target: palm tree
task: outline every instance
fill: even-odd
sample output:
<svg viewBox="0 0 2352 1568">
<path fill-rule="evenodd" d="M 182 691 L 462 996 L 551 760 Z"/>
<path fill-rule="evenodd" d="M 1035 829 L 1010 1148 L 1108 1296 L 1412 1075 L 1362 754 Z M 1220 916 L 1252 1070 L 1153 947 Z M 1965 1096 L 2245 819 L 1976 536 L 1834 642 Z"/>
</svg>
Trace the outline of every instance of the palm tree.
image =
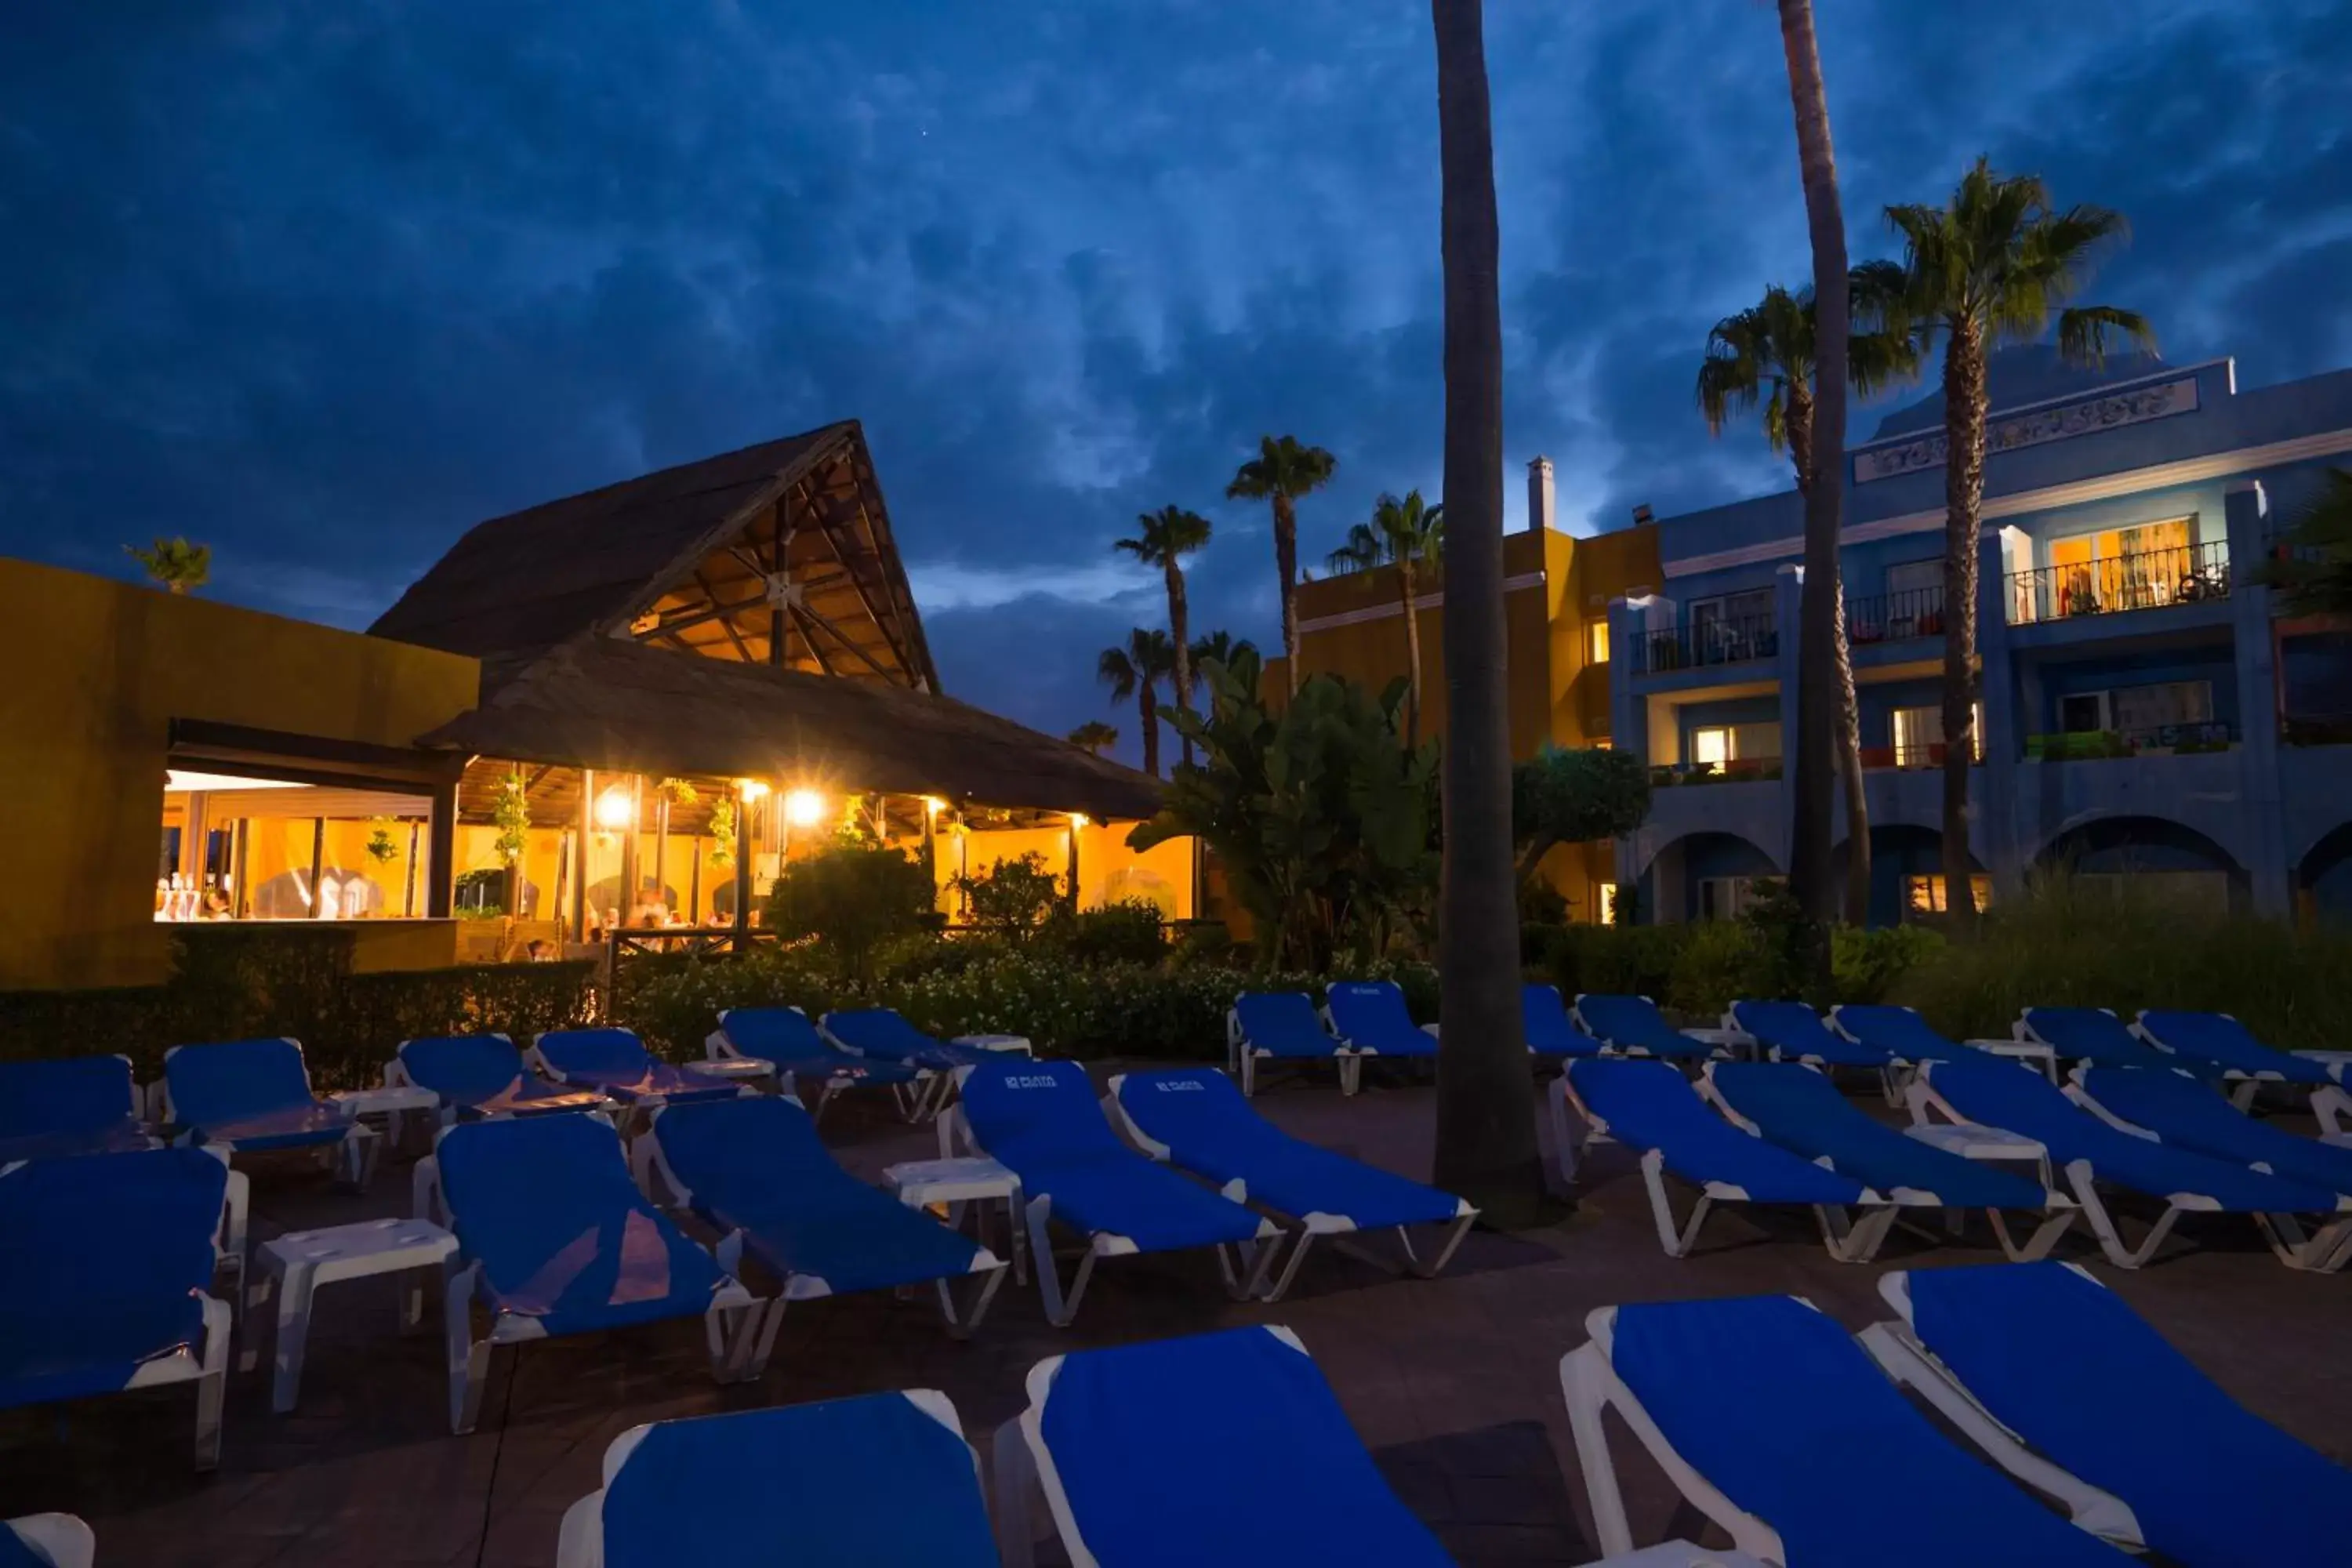
<svg viewBox="0 0 2352 1568">
<path fill-rule="evenodd" d="M 1099 721 L 1090 721 L 1076 727 L 1066 736 L 1069 742 L 1098 756 L 1118 741 L 1118 731 L 1116 728 Z"/>
<path fill-rule="evenodd" d="M 1397 586 L 1406 637 L 1410 693 L 1406 736 L 1407 748 L 1417 747 L 1423 702 L 1423 660 L 1415 605 L 1425 569 L 1433 568 L 1440 561 L 1444 540 L 1444 505 L 1427 506 L 1417 489 L 1401 499 L 1386 492 L 1377 499 L 1371 523 L 1353 525 L 1345 544 L 1328 558 L 1327 564 L 1335 572 L 1367 570 L 1387 563 L 1397 568 Z"/>
<path fill-rule="evenodd" d="M 1498 1224 L 1532 1216 L 1540 1200 L 1540 1174 L 1519 1002 L 1507 696 L 1503 556 L 1502 353 L 1494 161 L 1481 0 L 1433 0 L 1441 153 L 1445 416 L 1443 489 L 1449 513 L 1443 563 L 1450 603 L 1443 629 L 1450 731 L 1443 759 L 1443 866 L 1440 904 L 1440 976 L 1444 1025 L 1440 1054 L 1434 1173 L 1438 1185 L 1468 1197 Z"/>
<path fill-rule="evenodd" d="M 1729 418 L 1762 404 L 1762 427 L 1772 450 L 1790 455 L 1798 489 L 1810 501 L 1818 464 L 1815 449 L 1816 313 L 1810 288 L 1795 293 L 1773 284 L 1758 305 L 1720 321 L 1710 332 L 1697 380 L 1697 400 L 1711 433 L 1719 437 Z M 1897 321 L 1903 275 L 1899 265 L 1884 261 L 1865 263 L 1849 274 L 1850 315 L 1865 328 L 1848 336 L 1847 380 L 1864 397 L 1916 372 L 1919 357 L 1916 340 Z M 1846 781 L 1845 799 L 1849 852 L 1845 894 L 1845 920 L 1859 926 L 1867 921 L 1871 872 L 1869 826 L 1861 771 L 1858 710 L 1840 581 L 1833 597 L 1832 661 L 1837 718 L 1837 749 Z"/>
<path fill-rule="evenodd" d="M 1280 615 L 1289 692 L 1295 696 L 1300 681 L 1299 649 L 1295 605 L 1297 573 L 1296 502 L 1328 482 L 1336 468 L 1336 458 L 1325 448 L 1302 445 L 1293 436 L 1262 437 L 1259 457 L 1243 464 L 1225 490 L 1229 499 L 1270 500 L 1280 594 Z"/>
<path fill-rule="evenodd" d="M 1193 639 L 1189 649 L 1189 661 L 1197 680 L 1201 668 L 1207 661 L 1213 660 L 1219 664 L 1230 666 L 1237 656 L 1245 653 L 1255 655 L 1258 651 L 1255 644 L 1247 638 L 1235 639 L 1227 630 L 1218 629 Z"/>
<path fill-rule="evenodd" d="M 206 584 L 209 576 L 210 546 L 192 543 L 184 537 L 157 537 L 149 547 L 125 546 L 125 552 L 145 570 L 150 579 L 173 595 L 184 595 Z"/>
<path fill-rule="evenodd" d="M 1977 592 L 1988 408 L 1987 360 L 1995 346 L 2040 338 L 2053 313 L 2084 281 L 2095 251 L 2128 232 L 2121 215 L 2091 205 L 2053 211 L 2046 185 L 2037 175 L 2001 176 L 1980 155 L 1945 205 L 1891 205 L 1887 219 L 1906 241 L 1905 303 L 1926 349 L 1940 333 L 1944 343 L 1943 387 L 1946 441 L 1946 498 L 1943 860 L 1947 908 L 1957 917 L 1974 910 L 1967 830 L 1969 769 L 1974 752 L 1973 712 L 1977 696 Z M 2153 349 L 2154 334 L 2144 316 L 2114 307 L 2088 305 L 2058 310 L 2058 348 L 2063 360 L 2095 366 L 2103 363 L 2112 340 Z"/>
<path fill-rule="evenodd" d="M 1192 687 L 1185 587 L 1181 559 L 1203 548 L 1211 538 L 1212 525 L 1208 519 L 1172 505 L 1139 517 L 1139 537 L 1116 540 L 1114 549 L 1162 570 L 1169 601 L 1170 632 L 1172 640 L 1174 697 L 1179 711 L 1190 714 Z M 1192 760 L 1190 736 L 1182 738 L 1182 760 L 1188 763 Z"/>
<path fill-rule="evenodd" d="M 2352 615 L 2352 470 L 2330 468 L 2320 495 L 2305 506 L 2279 542 L 2284 546 L 2253 574 L 2253 579 L 2278 591 L 2285 612 L 2294 616 Z"/>
<path fill-rule="evenodd" d="M 1157 683 L 1173 674 L 1173 650 L 1167 633 L 1158 628 L 1133 628 L 1127 644 L 1103 649 L 1097 662 L 1098 679 L 1111 687 L 1114 704 L 1135 697 L 1140 717 L 1144 771 L 1158 777 L 1158 704 Z"/>
</svg>

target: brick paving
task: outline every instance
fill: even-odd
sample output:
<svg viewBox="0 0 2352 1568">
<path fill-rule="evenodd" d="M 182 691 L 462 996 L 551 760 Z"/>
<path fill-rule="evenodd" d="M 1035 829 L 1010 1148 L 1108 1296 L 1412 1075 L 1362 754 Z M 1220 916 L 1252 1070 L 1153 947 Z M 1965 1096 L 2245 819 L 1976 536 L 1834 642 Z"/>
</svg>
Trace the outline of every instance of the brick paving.
<svg viewBox="0 0 2352 1568">
<path fill-rule="evenodd" d="M 0 1415 L 0 1517 L 54 1509 L 80 1512 L 99 1531 L 100 1564 L 237 1568 L 324 1563 L 335 1568 L 541 1568 L 553 1563 L 561 1513 L 598 1484 L 600 1456 L 613 1437 L 639 1422 L 919 1385 L 947 1392 L 984 1457 L 992 1430 L 1021 1409 L 1025 1369 L 1056 1352 L 1262 1321 L 1286 1323 L 1302 1337 L 1401 1496 L 1466 1564 L 1581 1563 L 1596 1556 L 1557 1380 L 1558 1358 L 1584 1341 L 1584 1315 L 1601 1304 L 1769 1291 L 1800 1292 L 1853 1329 L 1886 1316 L 1874 1290 L 1882 1268 L 1997 1259 L 1989 1242 L 1931 1245 L 1897 1234 L 1874 1267 L 1833 1263 L 1803 1223 L 1758 1227 L 1736 1213 L 1712 1222 L 1698 1257 L 1675 1262 L 1659 1252 L 1638 1172 L 1623 1150 L 1596 1150 L 1572 1216 L 1517 1236 L 1475 1232 L 1443 1279 L 1396 1279 L 1336 1254 L 1310 1261 L 1291 1298 L 1272 1306 L 1228 1301 L 1205 1255 L 1113 1259 L 1099 1268 L 1073 1330 L 1047 1326 L 1034 1291 L 1007 1283 L 974 1341 L 950 1342 L 929 1302 L 863 1295 L 794 1307 L 762 1384 L 721 1389 L 709 1380 L 698 1321 L 556 1341 L 499 1353 L 476 1435 L 449 1436 L 436 1312 L 419 1334 L 399 1336 L 389 1281 L 359 1281 L 320 1292 L 299 1410 L 271 1415 L 266 1366 L 231 1377 L 223 1468 L 207 1479 L 191 1471 L 192 1396 L 185 1387 Z M 2351 1278 L 2298 1275 L 2276 1264 L 2243 1221 L 2209 1220 L 2182 1226 L 2204 1249 L 2133 1274 L 2090 1265 L 2186 1354 L 2256 1412 L 2342 1461 L 2352 1462 Z M 1427 1173 L 1433 1098 L 1427 1088 L 1379 1089 L 1346 1101 L 1329 1088 L 1278 1088 L 1260 1096 L 1263 1111 L 1295 1133 L 1412 1176 Z M 253 1162 L 255 1236 L 401 1211 L 408 1187 L 405 1161 L 387 1161 L 367 1196 L 342 1194 L 301 1163 Z M 1624 1438 L 1617 1450 L 1637 1540 L 1704 1535 L 1704 1523 Z M 936 1152 L 930 1131 L 852 1114 L 825 1128 L 837 1154 L 861 1174 Z M 2090 1243 L 2071 1237 L 2060 1255 L 2089 1261 Z"/>
</svg>

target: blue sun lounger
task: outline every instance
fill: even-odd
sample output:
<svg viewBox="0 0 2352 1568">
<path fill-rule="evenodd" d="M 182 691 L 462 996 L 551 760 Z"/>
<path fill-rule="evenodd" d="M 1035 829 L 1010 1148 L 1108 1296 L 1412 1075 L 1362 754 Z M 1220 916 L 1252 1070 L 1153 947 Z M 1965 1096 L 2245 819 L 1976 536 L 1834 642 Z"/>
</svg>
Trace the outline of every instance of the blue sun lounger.
<svg viewBox="0 0 2352 1568">
<path fill-rule="evenodd" d="M 1752 1041 L 1761 1055 L 1771 1061 L 1800 1063 L 1826 1068 L 1849 1068 L 1885 1072 L 1895 1065 L 1895 1058 L 1881 1045 L 1862 1042 L 1834 1031 L 1812 1007 L 1801 1002 L 1736 1000 L 1724 1016 L 1724 1027 Z"/>
<path fill-rule="evenodd" d="M 1597 1038 L 1614 1055 L 1700 1061 L 1716 1054 L 1717 1047 L 1685 1035 L 1666 1021 L 1648 996 L 1580 993 L 1574 1003 L 1573 1017 L 1579 1027 Z"/>
<path fill-rule="evenodd" d="M 1560 1362 L 1561 1384 L 1601 1552 L 1613 1557 L 1633 1551 L 1632 1534 L 1601 1415 L 1612 1406 L 1690 1504 L 1728 1533 L 1737 1549 L 1770 1563 L 1961 1568 L 2028 1563 L 2036 1568 L 2124 1568 L 2130 1557 L 2061 1519 L 1945 1437 L 1896 1388 L 1839 1324 L 1798 1298 L 1761 1296 L 1597 1309 L 1587 1320 L 1591 1340 Z"/>
<path fill-rule="evenodd" d="M 1287 1217 L 1297 1225 L 1286 1264 L 1266 1298 L 1279 1300 L 1293 1282 L 1314 1238 L 1395 1229 L 1406 1268 L 1428 1278 L 1443 1270 L 1478 1212 L 1465 1200 L 1287 1135 L 1256 1113 L 1226 1076 L 1211 1068 L 1130 1073 L 1112 1078 L 1110 1101 L 1130 1139 L 1150 1154 L 1212 1183 L 1226 1196 Z M 1440 1226 L 1425 1257 L 1413 1246 L 1413 1226 Z M 1337 1240 L 1337 1245 L 1385 1268 L 1387 1261 Z"/>
<path fill-rule="evenodd" d="M 1156 1163 L 1121 1142 L 1097 1101 L 1084 1067 L 1075 1062 L 999 1058 L 961 1069 L 961 1110 L 942 1113 L 941 1151 L 984 1153 L 1010 1169 L 1020 1182 L 1033 1260 L 1047 1316 L 1058 1327 L 1071 1322 L 1096 1266 L 1101 1258 L 1213 1247 L 1228 1293 L 1240 1300 L 1260 1293 L 1281 1233 L 1273 1222 Z M 1087 1238 L 1082 1260 L 1065 1294 L 1052 1248 L 1049 1223 L 1055 1220 Z"/>
<path fill-rule="evenodd" d="M 75 1515 L 52 1511 L 0 1521 L 0 1568 L 93 1568 L 96 1539 L 89 1526 Z"/>
<path fill-rule="evenodd" d="M 2116 1297 L 2077 1268 L 2047 1263 L 2029 1266 L 1979 1266 L 1884 1275 L 1879 1289 L 1901 1319 L 1864 1331 L 1863 1343 L 1896 1381 L 1914 1388 L 2011 1475 L 2066 1502 L 2077 1525 L 2126 1548 L 2148 1548 L 2185 1568 L 2252 1568 L 2343 1561 L 2352 1503 L 2352 1472 L 2247 1412 Z"/>
<path fill-rule="evenodd" d="M 211 1295 L 218 1271 L 230 1260 L 226 1238 L 242 1226 L 243 1178 L 229 1172 L 225 1152 L 168 1148 L 29 1161 L 0 1171 L 0 1257 L 8 1259 L 6 1289 L 0 1292 L 0 1410 L 183 1382 L 196 1383 L 195 1468 L 208 1471 L 219 1462 L 221 1417 L 233 1321 L 231 1301 Z"/>
<path fill-rule="evenodd" d="M 2248 1105 L 2258 1085 L 2265 1081 L 2320 1088 L 2335 1081 L 2335 1075 L 2326 1064 L 2267 1047 L 2231 1015 L 2166 1009 L 2151 1009 L 2139 1012 L 2131 1032 L 2158 1049 L 2181 1058 L 2184 1065 L 2201 1062 L 2219 1068 L 2229 1077 L 2242 1080 L 2232 1097 Z"/>
<path fill-rule="evenodd" d="M 499 1345 L 688 1317 L 703 1317 L 714 1374 L 722 1382 L 738 1378 L 760 1317 L 761 1303 L 647 1201 L 634 1184 L 616 1132 L 598 1118 L 565 1115 L 461 1123 L 442 1131 L 417 1179 L 449 1219 L 461 1247 L 446 1285 L 445 1312 L 451 1429 L 460 1435 L 473 1430 L 492 1352 Z M 471 1308 L 478 1297 L 491 1319 L 487 1338 L 472 1339 Z"/>
<path fill-rule="evenodd" d="M 1840 1261 L 1867 1261 L 1875 1254 L 1897 1212 L 1876 1193 L 1853 1177 L 1825 1169 L 1729 1123 L 1708 1108 L 1672 1064 L 1645 1060 L 1587 1059 L 1573 1061 L 1552 1088 L 1555 1135 L 1564 1179 L 1573 1182 L 1579 1137 L 1570 1121 L 1580 1119 L 1587 1131 L 1642 1151 L 1641 1166 L 1661 1245 L 1669 1257 L 1687 1257 L 1706 1219 L 1717 1203 L 1804 1205 L 1815 1210 L 1829 1253 Z M 1668 1172 L 1700 1192 L 1686 1221 L 1676 1222 L 1663 1177 Z M 1849 1222 L 1847 1207 L 1863 1205 L 1872 1212 Z"/>
<path fill-rule="evenodd" d="M 165 1053 L 165 1121 L 184 1130 L 175 1142 L 241 1152 L 321 1147 L 335 1155 L 345 1178 L 363 1187 L 373 1167 L 377 1146 L 376 1131 L 357 1121 L 347 1106 L 317 1097 L 311 1090 L 300 1046 L 291 1038 L 259 1038 L 242 1041 L 174 1047 Z"/>
<path fill-rule="evenodd" d="M 2120 1268 L 2138 1268 L 2151 1258 L 2185 1212 L 2243 1214 L 2254 1219 L 2280 1260 L 2295 1268 L 2326 1273 L 2343 1266 L 2342 1243 L 2349 1219 L 2337 1220 L 2306 1239 L 2297 1215 L 2334 1215 L 2340 1200 L 2331 1192 L 2181 1150 L 2117 1130 L 2072 1101 L 2039 1076 L 2009 1062 L 1926 1063 L 1913 1089 L 1913 1116 L 1920 1121 L 1934 1109 L 1956 1122 L 1989 1125 L 2041 1142 L 2084 1210 L 2109 1261 Z M 2096 1187 L 2102 1183 L 2162 1200 L 2167 1206 L 2137 1249 L 2126 1247 Z"/>
<path fill-rule="evenodd" d="M 2200 1082 L 2167 1068 L 2095 1068 L 2076 1069 L 2069 1096 L 2123 1130 L 2150 1133 L 2165 1144 L 2239 1164 L 2262 1167 L 2279 1176 L 2352 1197 L 2352 1149 L 2334 1147 L 2250 1117 Z"/>
<path fill-rule="evenodd" d="M 1442 1568 L 1452 1562 L 1424 1524 L 1391 1491 L 1311 1357 L 1290 1330 L 1269 1324 L 1053 1356 L 1033 1367 L 1027 1378 L 1028 1408 L 999 1428 L 995 1447 L 1000 1526 L 1006 1568 L 1028 1568 L 1034 1561 L 1033 1504 L 1041 1494 L 1069 1561 L 1109 1568 L 1216 1563 L 1222 1568 L 1294 1568 L 1311 1563 L 1347 1563 L 1367 1568 Z"/>
<path fill-rule="evenodd" d="M 488 1118 L 598 1110 L 609 1102 L 594 1089 L 566 1087 L 532 1076 L 509 1035 L 499 1033 L 414 1037 L 402 1043 L 383 1074 L 387 1086 L 413 1085 L 433 1090 L 439 1100 L 439 1121 L 446 1126 L 464 1118 Z"/>
<path fill-rule="evenodd" d="M 961 1042 L 941 1040 L 920 1030 L 896 1010 L 879 1007 L 829 1011 L 819 1020 L 822 1030 L 843 1048 L 854 1054 L 944 1073 L 963 1066 L 1002 1059 L 1007 1053 Z"/>
<path fill-rule="evenodd" d="M 1819 1163 L 1866 1184 L 1896 1205 L 1985 1210 L 2000 1247 L 2013 1260 L 2044 1258 L 2079 1212 L 2073 1200 L 2016 1173 L 1967 1159 L 1906 1135 L 1853 1106 L 1822 1072 L 1795 1063 L 1717 1062 L 1704 1069 L 1702 1091 L 1740 1126 L 1803 1158 Z M 2011 1210 L 2042 1216 L 2035 1232 L 2021 1241 L 2012 1237 L 2005 1215 Z"/>
<path fill-rule="evenodd" d="M 1981 1059 L 1989 1054 L 1945 1037 L 1928 1026 L 1914 1008 L 1891 1005 L 1840 1005 L 1832 1008 L 1827 1023 L 1832 1030 L 1866 1049 L 1874 1050 L 1905 1066 L 1916 1067 L 1924 1062 Z"/>
<path fill-rule="evenodd" d="M 777 1078 L 781 1093 L 801 1099 L 803 1080 L 823 1086 L 810 1114 L 818 1121 L 835 1095 L 845 1089 L 867 1086 L 889 1087 L 896 1104 L 906 1120 L 916 1120 L 922 1101 L 916 1085 L 929 1086 L 930 1071 L 877 1057 L 856 1057 L 829 1042 L 799 1006 L 727 1008 L 719 1014 L 719 1028 L 705 1039 L 706 1056 L 711 1061 L 759 1062 Z"/>
<path fill-rule="evenodd" d="M 2168 1067 L 2212 1077 L 2212 1068 L 2195 1059 L 2171 1060 L 2142 1040 L 2113 1012 L 2104 1008 L 2071 1007 L 2028 1007 L 2021 1012 L 2013 1031 L 2018 1038 L 2049 1046 L 2057 1063 L 2111 1068 Z"/>
<path fill-rule="evenodd" d="M 598 1091 L 624 1106 L 647 1110 L 667 1104 L 732 1098 L 755 1092 L 750 1086 L 672 1065 L 655 1058 L 634 1031 L 622 1027 L 604 1026 L 550 1031 L 538 1035 L 529 1054 L 530 1062 L 555 1082 Z"/>
<path fill-rule="evenodd" d="M 1557 987 L 1547 983 L 1526 983 L 1521 993 L 1523 1033 L 1531 1056 L 1558 1059 L 1601 1055 L 1602 1043 L 1583 1032 L 1572 1022 Z"/>
<path fill-rule="evenodd" d="M 1438 1039 L 1413 1023 L 1401 987 L 1391 981 L 1335 982 L 1327 985 L 1325 1014 L 1332 1035 L 1358 1056 L 1353 1067 L 1360 1079 L 1364 1058 L 1375 1057 L 1389 1060 L 1433 1061 L 1438 1053 Z"/>
<path fill-rule="evenodd" d="M 688 1568 L 732 1563 L 856 1564 L 861 1568 L 997 1568 L 998 1559 L 974 1455 L 949 1398 L 932 1390 L 913 1390 L 649 1424 L 625 1431 L 604 1454 L 602 1489 L 579 1500 L 563 1515 L 556 1568 Z"/>
<path fill-rule="evenodd" d="M 138 1096 L 129 1058 L 119 1054 L 0 1062 L 0 1166 L 20 1160 L 149 1149 L 158 1144 L 140 1120 Z"/>
<path fill-rule="evenodd" d="M 1238 994 L 1227 1016 L 1228 1067 L 1239 1081 L 1244 1097 L 1255 1093 L 1258 1066 L 1262 1061 L 1305 1062 L 1335 1061 L 1342 1093 L 1352 1095 L 1359 1087 L 1360 1066 L 1360 1055 L 1327 1029 L 1311 999 L 1303 993 L 1244 993 Z"/>
<path fill-rule="evenodd" d="M 978 1325 L 1002 1280 L 1004 1264 L 986 1247 L 845 1172 L 818 1141 L 812 1116 L 788 1098 L 763 1096 L 664 1108 L 631 1149 L 642 1188 L 686 1209 L 722 1234 L 716 1258 L 725 1271 L 741 1279 L 740 1260 L 746 1252 L 781 1281 L 747 1371 L 756 1378 L 764 1368 L 786 1308 L 792 1302 L 877 1289 L 932 1284 L 950 1332 L 961 1339 Z M 971 1284 L 961 1309 L 950 1287 L 961 1280 Z"/>
</svg>

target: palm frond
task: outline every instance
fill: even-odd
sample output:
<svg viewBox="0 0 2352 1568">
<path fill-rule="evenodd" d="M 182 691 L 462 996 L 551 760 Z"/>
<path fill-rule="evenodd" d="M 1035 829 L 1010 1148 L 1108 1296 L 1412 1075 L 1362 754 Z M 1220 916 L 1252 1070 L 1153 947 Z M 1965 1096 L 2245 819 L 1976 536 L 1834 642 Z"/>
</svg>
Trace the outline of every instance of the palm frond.
<svg viewBox="0 0 2352 1568">
<path fill-rule="evenodd" d="M 2102 366 L 2109 352 L 2109 333 L 2143 352 L 2155 353 L 2158 342 L 2152 327 L 2144 316 L 2137 312 L 2108 306 L 2070 308 L 2060 314 L 2058 339 L 2061 356 L 2071 363 Z"/>
</svg>

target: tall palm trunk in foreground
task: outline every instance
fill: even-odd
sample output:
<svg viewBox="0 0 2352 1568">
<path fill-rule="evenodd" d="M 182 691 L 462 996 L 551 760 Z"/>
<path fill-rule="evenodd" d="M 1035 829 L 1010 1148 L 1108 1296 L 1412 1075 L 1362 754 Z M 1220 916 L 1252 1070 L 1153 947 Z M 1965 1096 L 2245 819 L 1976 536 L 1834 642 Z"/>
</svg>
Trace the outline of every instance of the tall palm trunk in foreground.
<svg viewBox="0 0 2352 1568">
<path fill-rule="evenodd" d="M 1481 0 L 1433 0 L 1441 136 L 1445 405 L 1444 570 L 1450 604 L 1443 626 L 1449 716 L 1443 766 L 1444 839 L 1439 961 L 1443 1005 L 1434 1180 L 1502 1220 L 1533 1213 L 1541 1195 L 1533 1098 L 1520 1016 L 1505 675 L 1503 577 L 1502 360 L 1496 205 Z"/>
</svg>

